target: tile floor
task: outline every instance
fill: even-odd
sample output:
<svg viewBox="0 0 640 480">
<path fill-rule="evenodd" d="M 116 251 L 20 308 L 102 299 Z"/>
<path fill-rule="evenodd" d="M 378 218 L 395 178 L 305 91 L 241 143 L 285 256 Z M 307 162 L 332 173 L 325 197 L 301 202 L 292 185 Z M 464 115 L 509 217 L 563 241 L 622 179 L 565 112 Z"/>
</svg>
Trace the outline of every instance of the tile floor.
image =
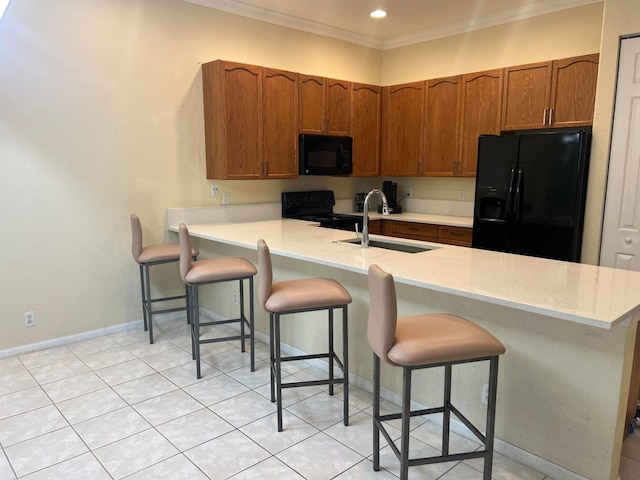
<svg viewBox="0 0 640 480">
<path fill-rule="evenodd" d="M 146 332 L 134 330 L 0 360 L 0 480 L 146 479 L 281 479 L 362 479 L 391 480 L 398 478 L 397 462 L 388 446 L 381 453 L 382 471 L 372 472 L 371 393 L 352 388 L 350 427 L 342 426 L 342 402 L 338 391 L 333 398 L 317 386 L 284 391 L 284 433 L 276 432 L 275 405 L 269 401 L 268 345 L 256 343 L 257 371 L 251 374 L 248 364 L 249 354 L 241 354 L 237 342 L 212 344 L 203 347 L 203 379 L 196 380 L 186 322 L 165 322 L 154 327 L 156 343 L 149 346 Z M 410 468 L 410 479 L 481 480 L 481 460 Z M 552 480 L 542 474 L 496 454 L 493 479 Z M 431 421 L 414 425 L 412 447 L 430 451 L 440 447 L 436 427 Z M 286 364 L 288 374 L 305 380 L 321 372 L 312 366 Z M 455 449 L 474 447 L 470 441 L 453 433 Z M 640 455 L 630 460 L 640 462 Z"/>
</svg>

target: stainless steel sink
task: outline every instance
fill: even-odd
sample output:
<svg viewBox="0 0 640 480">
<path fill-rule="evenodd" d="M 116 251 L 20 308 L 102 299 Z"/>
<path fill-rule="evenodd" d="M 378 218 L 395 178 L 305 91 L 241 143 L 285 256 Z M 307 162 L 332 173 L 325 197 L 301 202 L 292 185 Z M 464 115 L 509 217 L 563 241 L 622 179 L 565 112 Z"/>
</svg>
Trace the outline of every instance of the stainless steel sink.
<svg viewBox="0 0 640 480">
<path fill-rule="evenodd" d="M 390 241 L 374 239 L 369 239 L 369 247 L 373 247 L 386 249 L 408 253 L 418 253 L 436 249 L 437 247 L 424 246 L 397 242 L 395 241 Z M 339 241 L 343 243 L 360 244 L 362 239 L 357 238 L 353 238 L 351 239 Z"/>
</svg>

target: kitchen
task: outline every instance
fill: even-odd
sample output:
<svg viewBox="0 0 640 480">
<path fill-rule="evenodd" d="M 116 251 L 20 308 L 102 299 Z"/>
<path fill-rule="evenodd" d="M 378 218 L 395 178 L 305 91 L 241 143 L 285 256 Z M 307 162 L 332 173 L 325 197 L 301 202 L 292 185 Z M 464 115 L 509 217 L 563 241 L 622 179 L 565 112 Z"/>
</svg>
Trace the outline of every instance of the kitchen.
<svg viewBox="0 0 640 480">
<path fill-rule="evenodd" d="M 10 354 L 26 344 L 55 345 L 56 339 L 119 326 L 123 321 L 139 320 L 138 279 L 128 254 L 130 237 L 127 215 L 136 210 L 152 234 L 149 241 L 169 240 L 164 215 L 167 207 L 217 205 L 205 176 L 201 64 L 219 58 L 350 80 L 384 85 L 577 55 L 601 52 L 583 253 L 584 262 L 597 264 L 614 86 L 618 35 L 640 31 L 635 1 L 596 3 L 413 46 L 383 51 L 300 32 L 177 1 L 138 2 L 135 8 L 123 1 L 51 6 L 35 1 L 13 2 L 0 28 L 0 53 L 3 65 L 2 80 L 3 117 L 2 150 L 9 163 L 0 193 L 8 220 L 1 251 L 6 272 L 1 286 L 12 295 L 3 298 L 1 350 Z M 226 181 L 216 182 L 233 204 L 278 202 L 282 190 L 334 189 L 338 198 L 352 198 L 354 192 L 381 185 L 382 178 L 304 178 L 296 180 Z M 395 178 L 402 192 L 412 188 L 412 198 L 458 203 L 462 191 L 468 204 L 473 196 L 474 181 L 467 178 Z M 26 330 L 22 325 L 23 311 L 36 311 L 37 327 Z"/>
</svg>

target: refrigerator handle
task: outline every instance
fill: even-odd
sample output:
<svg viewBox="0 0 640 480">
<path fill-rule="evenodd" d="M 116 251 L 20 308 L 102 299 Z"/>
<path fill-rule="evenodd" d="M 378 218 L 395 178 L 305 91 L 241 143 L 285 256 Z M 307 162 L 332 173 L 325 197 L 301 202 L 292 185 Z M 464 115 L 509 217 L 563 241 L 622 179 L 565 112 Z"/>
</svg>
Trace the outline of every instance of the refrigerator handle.
<svg viewBox="0 0 640 480">
<path fill-rule="evenodd" d="M 521 215 L 522 188 L 523 176 L 523 170 L 521 166 L 518 170 L 517 177 L 515 183 L 514 208 L 515 216 L 515 222 L 519 223 Z"/>
<path fill-rule="evenodd" d="M 506 204 L 505 219 L 508 223 L 513 212 L 513 200 L 514 196 L 515 176 L 515 165 L 511 167 L 509 179 L 507 197 Z"/>
</svg>

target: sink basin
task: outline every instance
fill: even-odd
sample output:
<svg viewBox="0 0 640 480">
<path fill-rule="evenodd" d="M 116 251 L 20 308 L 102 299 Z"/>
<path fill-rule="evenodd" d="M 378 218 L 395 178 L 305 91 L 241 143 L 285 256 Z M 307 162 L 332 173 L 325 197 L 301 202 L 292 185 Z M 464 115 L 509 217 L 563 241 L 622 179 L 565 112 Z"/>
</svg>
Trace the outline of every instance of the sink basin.
<svg viewBox="0 0 640 480">
<path fill-rule="evenodd" d="M 369 247 L 373 247 L 386 249 L 408 253 L 418 253 L 436 249 L 438 247 L 432 247 L 419 245 L 409 244 L 383 240 L 373 239 L 369 239 Z M 351 239 L 339 241 L 343 243 L 360 244 L 362 239 L 357 238 L 353 238 Z"/>
</svg>

